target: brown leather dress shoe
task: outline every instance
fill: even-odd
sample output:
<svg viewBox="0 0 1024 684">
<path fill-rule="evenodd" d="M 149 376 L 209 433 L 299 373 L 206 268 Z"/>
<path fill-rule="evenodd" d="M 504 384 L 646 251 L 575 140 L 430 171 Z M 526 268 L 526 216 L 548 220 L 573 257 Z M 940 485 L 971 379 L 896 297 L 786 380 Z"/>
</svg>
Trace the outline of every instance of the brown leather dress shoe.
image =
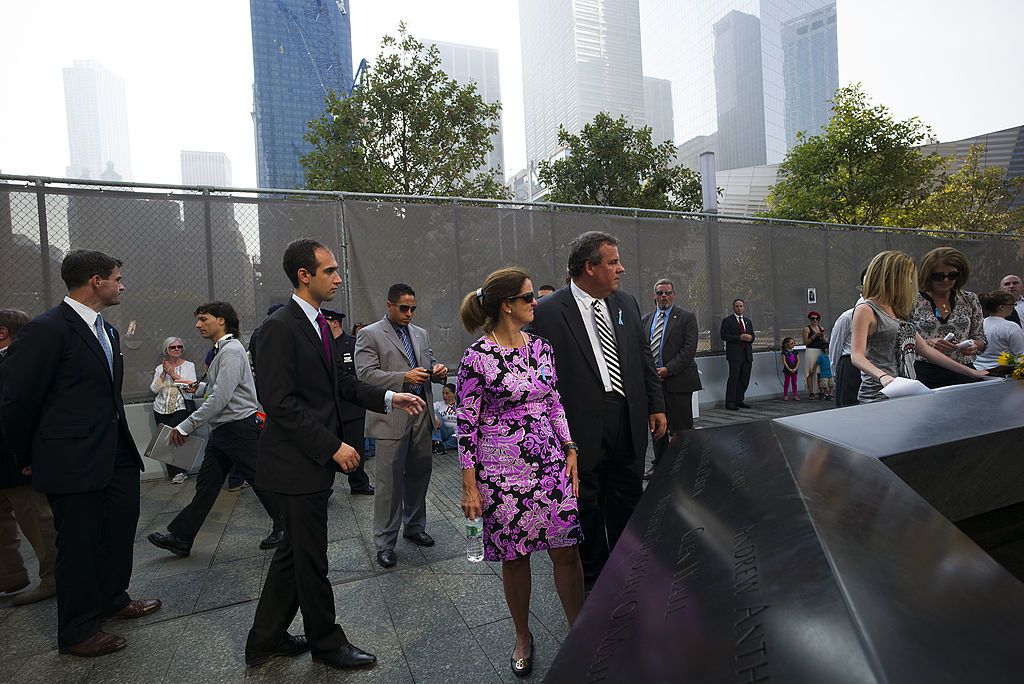
<svg viewBox="0 0 1024 684">
<path fill-rule="evenodd" d="M 137 618 L 154 612 L 160 609 L 163 603 L 158 599 L 138 599 L 130 601 L 124 608 L 106 617 L 108 619 L 124 619 Z"/>
<path fill-rule="evenodd" d="M 119 636 L 101 631 L 99 631 L 88 639 L 71 647 L 60 649 L 60 653 L 83 657 L 95 657 L 109 654 L 117 651 L 125 647 L 126 643 L 125 639 Z"/>
</svg>

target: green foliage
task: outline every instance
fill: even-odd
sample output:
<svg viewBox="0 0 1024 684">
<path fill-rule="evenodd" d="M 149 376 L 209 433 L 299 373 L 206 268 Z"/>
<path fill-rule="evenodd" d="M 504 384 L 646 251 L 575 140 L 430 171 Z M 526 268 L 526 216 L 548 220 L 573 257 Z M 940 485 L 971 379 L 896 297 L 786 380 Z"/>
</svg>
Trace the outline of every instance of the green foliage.
<svg viewBox="0 0 1024 684">
<path fill-rule="evenodd" d="M 546 199 L 551 202 L 685 211 L 700 211 L 702 205 L 700 175 L 686 168 L 669 166 L 677 153 L 671 140 L 654 147 L 649 126 L 633 130 L 622 115 L 616 120 L 603 111 L 582 128 L 581 134 L 570 134 L 561 126 L 558 139 L 569 155 L 552 163 L 544 161 L 540 163 L 539 180 L 550 189 Z"/>
<path fill-rule="evenodd" d="M 477 171 L 493 147 L 489 137 L 497 131 L 501 105 L 484 103 L 474 84 L 461 86 L 441 70 L 438 47 L 432 45 L 429 49 L 409 34 L 403 22 L 397 36 L 384 36 L 379 55 L 365 72 L 362 84 L 346 99 L 331 91 L 326 98 L 326 112 L 310 124 L 306 138 L 315 148 L 302 158 L 309 189 L 416 195 L 508 198 L 508 191 L 494 173 Z"/>
<path fill-rule="evenodd" d="M 799 143 L 788 152 L 780 168 L 780 180 L 768 194 L 768 217 L 828 222 L 855 225 L 898 225 L 906 222 L 907 212 L 913 211 L 942 180 L 939 170 L 946 161 L 937 154 L 924 155 L 916 148 L 931 139 L 931 130 L 916 117 L 896 122 L 886 107 L 881 105 L 871 106 L 861 84 L 855 84 L 837 89 L 832 101 L 832 117 L 822 133 L 808 137 L 803 131 L 798 135 Z"/>
<path fill-rule="evenodd" d="M 1005 179 L 1006 168 L 1002 167 L 981 168 L 980 164 L 985 152 L 985 145 L 972 145 L 960 169 L 946 177 L 944 184 L 927 197 L 909 216 L 910 224 L 927 229 L 960 232 L 989 232 L 998 233 L 1024 230 L 1024 208 L 1009 209 L 1009 205 L 1024 189 L 1024 177 Z"/>
</svg>

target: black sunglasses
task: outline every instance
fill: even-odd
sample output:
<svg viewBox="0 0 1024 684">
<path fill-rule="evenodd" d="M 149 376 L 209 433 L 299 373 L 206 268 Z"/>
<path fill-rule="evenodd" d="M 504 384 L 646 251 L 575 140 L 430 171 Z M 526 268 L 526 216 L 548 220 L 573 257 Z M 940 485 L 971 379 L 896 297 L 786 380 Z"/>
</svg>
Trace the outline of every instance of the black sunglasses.
<svg viewBox="0 0 1024 684">
<path fill-rule="evenodd" d="M 809 320 L 820 320 L 820 317 L 818 316 L 811 316 L 810 315 Z"/>
<path fill-rule="evenodd" d="M 535 292 L 527 292 L 522 294 L 514 296 L 506 297 L 506 300 L 512 300 L 521 299 L 528 304 L 533 302 L 536 298 Z"/>
<path fill-rule="evenodd" d="M 654 292 L 655 296 L 670 296 L 674 294 L 674 290 L 665 290 L 663 291 L 656 291 Z"/>
<path fill-rule="evenodd" d="M 931 281 L 936 282 L 944 280 L 949 280 L 956 281 L 960 276 L 960 271 L 952 271 L 947 273 L 941 272 L 931 272 L 930 277 Z"/>
<path fill-rule="evenodd" d="M 407 305 L 401 304 L 397 306 L 401 313 L 415 312 L 418 306 L 414 305 Z"/>
<path fill-rule="evenodd" d="M 178 349 L 183 349 L 183 346 L 181 345 L 172 345 L 168 347 L 169 350 Z"/>
</svg>

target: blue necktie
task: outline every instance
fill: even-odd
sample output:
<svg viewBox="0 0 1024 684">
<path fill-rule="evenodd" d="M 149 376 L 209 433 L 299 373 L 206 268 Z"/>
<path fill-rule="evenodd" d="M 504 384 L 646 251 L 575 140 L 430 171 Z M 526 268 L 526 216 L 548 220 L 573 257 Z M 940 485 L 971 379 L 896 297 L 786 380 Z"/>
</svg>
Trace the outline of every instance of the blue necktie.
<svg viewBox="0 0 1024 684">
<path fill-rule="evenodd" d="M 113 357 L 112 350 L 103 325 L 103 320 L 101 315 L 97 314 L 94 325 L 99 343 L 107 359 L 108 371 L 113 378 Z"/>
</svg>

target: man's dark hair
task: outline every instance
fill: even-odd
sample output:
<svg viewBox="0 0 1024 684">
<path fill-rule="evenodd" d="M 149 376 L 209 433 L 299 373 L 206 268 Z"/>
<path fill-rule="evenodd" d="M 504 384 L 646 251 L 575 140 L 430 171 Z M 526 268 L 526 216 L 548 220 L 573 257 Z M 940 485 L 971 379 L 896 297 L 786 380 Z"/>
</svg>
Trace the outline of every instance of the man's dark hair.
<svg viewBox="0 0 1024 684">
<path fill-rule="evenodd" d="M 568 276 L 576 277 L 583 273 L 585 265 L 588 261 L 593 265 L 600 265 L 602 257 L 600 250 L 603 245 L 618 246 L 618 239 L 607 233 L 596 231 L 589 231 L 578 236 L 569 245 L 570 249 L 567 266 Z"/>
<path fill-rule="evenodd" d="M 415 292 L 412 287 L 407 284 L 401 283 L 395 283 L 388 289 L 387 300 L 392 303 L 396 303 L 402 296 L 407 295 L 415 296 Z"/>
<path fill-rule="evenodd" d="M 28 323 L 30 319 L 25 312 L 17 309 L 0 309 L 0 328 L 6 328 L 10 337 L 15 338 L 23 326 Z"/>
<path fill-rule="evenodd" d="M 240 323 L 238 315 L 231 304 L 221 301 L 212 301 L 199 305 L 194 312 L 195 317 L 201 314 L 206 314 L 218 318 L 223 318 L 227 332 L 238 338 L 240 334 Z"/>
<path fill-rule="evenodd" d="M 732 305 L 734 306 L 736 302 L 740 302 L 745 304 L 745 300 L 744 300 L 741 298 L 737 298 L 733 300 Z"/>
<path fill-rule="evenodd" d="M 538 291 L 542 290 L 546 290 L 555 291 L 556 289 L 555 287 L 551 285 L 545 284 L 546 285 L 541 285 L 538 289 Z"/>
<path fill-rule="evenodd" d="M 99 251 L 85 250 L 73 250 L 66 255 L 61 264 L 61 277 L 69 291 L 85 285 L 95 274 L 104 279 L 109 277 L 114 269 L 122 266 L 123 261 Z"/>
<path fill-rule="evenodd" d="M 283 257 L 283 267 L 286 274 L 293 287 L 297 288 L 299 284 L 298 269 L 305 269 L 312 275 L 316 276 L 317 264 L 316 249 L 327 249 L 325 245 L 309 238 L 303 238 L 292 242 L 287 245 Z"/>
<path fill-rule="evenodd" d="M 449 390 L 454 393 L 457 391 L 456 386 L 454 383 L 445 383 L 444 388 Z"/>
</svg>

